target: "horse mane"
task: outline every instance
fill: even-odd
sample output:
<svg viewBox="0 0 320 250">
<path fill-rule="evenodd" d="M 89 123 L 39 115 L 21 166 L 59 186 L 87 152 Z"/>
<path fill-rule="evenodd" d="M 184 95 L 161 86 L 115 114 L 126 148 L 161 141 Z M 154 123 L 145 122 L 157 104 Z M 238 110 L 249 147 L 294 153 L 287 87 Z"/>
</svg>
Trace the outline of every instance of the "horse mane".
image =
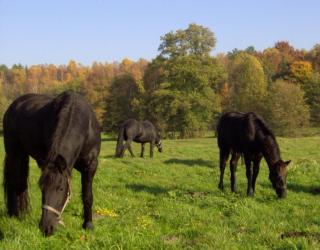
<svg viewBox="0 0 320 250">
<path fill-rule="evenodd" d="M 255 122 L 262 131 L 265 136 L 270 136 L 274 139 L 275 139 L 275 135 L 274 134 L 267 124 L 266 123 L 260 116 L 256 115 L 255 116 Z"/>
<path fill-rule="evenodd" d="M 47 162 L 51 162 L 54 161 L 59 151 L 59 147 L 61 144 L 63 136 L 67 132 L 71 122 L 73 116 L 74 110 L 74 105 L 76 97 L 74 92 L 68 91 L 59 95 L 53 99 L 52 103 L 54 112 L 58 112 L 55 128 L 51 137 L 49 149 L 47 156 Z"/>
<path fill-rule="evenodd" d="M 274 134 L 267 124 L 265 122 L 260 116 L 256 115 L 255 114 L 255 118 L 256 130 L 260 130 L 262 132 L 263 136 L 263 138 L 259 137 L 264 140 L 266 146 L 267 146 L 269 154 L 270 153 L 272 152 L 273 155 L 280 155 L 280 151 L 279 146 L 276 139 Z"/>
</svg>

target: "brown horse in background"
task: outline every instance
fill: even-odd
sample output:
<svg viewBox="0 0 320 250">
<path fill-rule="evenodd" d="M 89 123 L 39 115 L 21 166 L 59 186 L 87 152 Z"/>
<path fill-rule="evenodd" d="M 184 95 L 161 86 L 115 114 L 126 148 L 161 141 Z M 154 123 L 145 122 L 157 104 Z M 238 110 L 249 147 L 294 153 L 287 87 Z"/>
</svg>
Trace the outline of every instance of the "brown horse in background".
<svg viewBox="0 0 320 250">
<path fill-rule="evenodd" d="M 253 113 L 230 112 L 223 115 L 220 119 L 217 126 L 218 144 L 220 151 L 220 177 L 219 188 L 224 189 L 223 183 L 224 169 L 230 153 L 233 154 L 230 161 L 231 181 L 231 190 L 236 193 L 237 189 L 236 180 L 236 166 L 241 154 L 243 154 L 246 167 L 246 174 L 248 182 L 247 187 L 247 196 L 254 196 L 256 179 L 258 175 L 260 166 L 260 162 L 263 156 L 264 157 L 269 167 L 269 178 L 272 183 L 273 187 L 276 191 L 278 197 L 282 198 L 286 196 L 286 188 L 287 166 L 290 162 L 290 161 L 285 162 L 281 159 L 279 147 L 274 135 L 261 118 Z"/>
</svg>

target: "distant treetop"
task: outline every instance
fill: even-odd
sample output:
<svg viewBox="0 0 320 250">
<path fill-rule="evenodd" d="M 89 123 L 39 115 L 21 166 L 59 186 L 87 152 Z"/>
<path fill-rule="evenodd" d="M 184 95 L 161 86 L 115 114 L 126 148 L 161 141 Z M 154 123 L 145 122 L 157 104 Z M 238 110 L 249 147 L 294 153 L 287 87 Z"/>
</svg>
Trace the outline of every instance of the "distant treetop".
<svg viewBox="0 0 320 250">
<path fill-rule="evenodd" d="M 203 56 L 207 56 L 212 51 L 216 44 L 216 39 L 214 34 L 211 30 L 200 25 L 195 24 L 191 23 L 193 24 L 189 24 L 188 28 L 184 30 L 180 29 L 174 32 L 172 31 L 168 33 L 161 37 L 161 43 L 158 49 L 160 55 L 165 57 L 172 58 L 179 56 L 192 55 Z"/>
</svg>

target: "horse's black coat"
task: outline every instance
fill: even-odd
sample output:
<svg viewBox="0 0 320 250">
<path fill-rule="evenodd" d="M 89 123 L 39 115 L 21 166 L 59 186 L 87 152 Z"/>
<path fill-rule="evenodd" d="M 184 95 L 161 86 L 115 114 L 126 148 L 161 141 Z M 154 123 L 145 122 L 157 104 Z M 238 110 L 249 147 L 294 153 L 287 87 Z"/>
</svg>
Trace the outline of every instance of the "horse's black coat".
<svg viewBox="0 0 320 250">
<path fill-rule="evenodd" d="M 84 209 L 84 228 L 92 228 L 92 182 L 97 167 L 101 141 L 99 125 L 93 111 L 83 97 L 71 91 L 67 91 L 54 98 L 43 95 L 31 94 L 24 95 L 18 98 L 13 102 L 5 113 L 3 123 L 5 149 L 6 153 L 4 168 L 4 186 L 7 210 L 10 216 L 18 216 L 27 211 L 29 206 L 28 195 L 28 188 L 29 156 L 33 157 L 37 162 L 42 172 L 39 183 L 42 191 L 42 204 L 50 206 L 60 212 L 66 200 L 69 187 L 69 181 L 73 166 L 81 173 L 82 189 L 82 197 Z M 58 216 L 51 211 L 43 209 L 39 228 L 47 235 L 52 234 L 59 220 Z"/>
<path fill-rule="evenodd" d="M 148 121 L 139 122 L 139 121 L 133 119 L 129 119 L 121 124 L 119 131 L 116 150 L 116 157 L 123 157 L 126 149 L 128 149 L 131 155 L 134 156 L 131 146 L 132 141 L 136 142 L 141 143 L 141 157 L 143 157 L 145 143 L 150 143 L 150 157 L 153 157 L 153 149 L 155 144 L 157 147 L 159 152 L 162 152 L 162 148 L 160 136 L 156 129 L 152 123 Z M 125 139 L 126 143 L 124 145 L 123 142 Z"/>
<path fill-rule="evenodd" d="M 290 161 L 286 162 L 283 162 L 280 157 L 280 151 L 274 135 L 270 129 L 266 125 L 262 118 L 253 113 L 230 112 L 223 115 L 220 119 L 217 126 L 218 144 L 220 151 L 220 177 L 219 188 L 223 190 L 223 178 L 225 166 L 230 153 L 232 153 L 232 157 L 230 161 L 231 181 L 231 190 L 236 193 L 236 178 L 235 174 L 236 170 L 236 166 L 241 154 L 243 154 L 246 167 L 246 173 L 248 181 L 247 192 L 248 196 L 252 196 L 254 194 L 256 178 L 258 176 L 261 158 L 264 157 L 269 167 L 270 172 L 269 177 L 278 196 L 283 198 L 286 194 L 286 186 L 287 166 Z M 251 166 L 253 161 L 253 172 Z"/>
</svg>

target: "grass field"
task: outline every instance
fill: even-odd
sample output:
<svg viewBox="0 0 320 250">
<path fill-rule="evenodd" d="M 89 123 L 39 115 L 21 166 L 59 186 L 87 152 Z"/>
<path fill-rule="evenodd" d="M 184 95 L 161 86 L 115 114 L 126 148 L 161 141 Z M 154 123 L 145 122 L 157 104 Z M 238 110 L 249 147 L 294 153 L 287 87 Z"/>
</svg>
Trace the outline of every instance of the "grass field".
<svg viewBox="0 0 320 250">
<path fill-rule="evenodd" d="M 100 164 L 94 182 L 94 218 L 95 230 L 91 232 L 82 231 L 82 204 L 80 198 L 80 176 L 78 172 L 73 171 L 72 184 L 73 197 L 62 216 L 67 227 L 60 227 L 53 237 L 44 238 L 38 228 L 41 210 L 40 191 L 37 184 L 40 172 L 35 163 L 31 161 L 30 184 L 30 198 L 32 206 L 32 212 L 21 220 L 6 217 L 2 191 L 0 195 L 0 249 L 158 249 L 320 249 L 320 194 L 314 193 L 315 189 L 320 188 L 320 137 L 306 137 L 297 139 L 278 138 L 284 160 L 292 160 L 288 175 L 288 197 L 282 200 L 277 199 L 268 179 L 268 170 L 264 160 L 257 182 L 255 198 L 246 198 L 246 188 L 245 167 L 239 164 L 237 173 L 239 194 L 230 193 L 229 168 L 225 176 L 225 191 L 221 192 L 217 187 L 219 174 L 218 159 L 218 151 L 215 138 L 209 138 L 185 140 L 167 140 L 163 142 L 164 150 L 162 154 L 155 152 L 154 160 L 148 157 L 148 150 L 145 158 L 131 158 L 128 154 L 122 159 L 113 158 L 115 142 L 104 138 L 100 159 Z M 135 143 L 134 152 L 139 155 L 140 147 Z M 4 151 L 0 146 L 0 160 L 3 161 Z M 281 238 L 281 234 L 287 234 L 288 237 Z"/>
</svg>

